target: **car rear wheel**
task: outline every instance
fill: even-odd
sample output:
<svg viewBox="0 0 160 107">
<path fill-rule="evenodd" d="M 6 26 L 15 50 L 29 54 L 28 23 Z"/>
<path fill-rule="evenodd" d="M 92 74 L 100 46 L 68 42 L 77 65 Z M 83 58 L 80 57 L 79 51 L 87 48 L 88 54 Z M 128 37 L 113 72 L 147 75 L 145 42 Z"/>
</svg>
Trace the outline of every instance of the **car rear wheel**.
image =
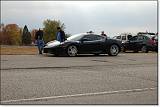
<svg viewBox="0 0 160 107">
<path fill-rule="evenodd" d="M 58 57 L 60 55 L 57 53 L 55 53 L 54 56 Z"/>
<path fill-rule="evenodd" d="M 72 45 L 68 47 L 67 50 L 67 55 L 70 56 L 76 56 L 78 51 L 76 46 Z"/>
<path fill-rule="evenodd" d="M 93 55 L 98 56 L 99 56 L 99 53 L 96 53 Z"/>
<path fill-rule="evenodd" d="M 125 47 L 122 47 L 122 51 L 125 52 L 126 52 L 126 51 Z"/>
<path fill-rule="evenodd" d="M 117 56 L 119 52 L 119 47 L 115 44 L 114 44 L 110 46 L 108 54 L 111 56 Z"/>
<path fill-rule="evenodd" d="M 133 50 L 134 53 L 138 53 L 138 50 Z"/>
<path fill-rule="evenodd" d="M 141 51 L 145 53 L 149 53 L 148 52 L 147 46 L 143 45 L 145 46 L 142 46 Z"/>
</svg>

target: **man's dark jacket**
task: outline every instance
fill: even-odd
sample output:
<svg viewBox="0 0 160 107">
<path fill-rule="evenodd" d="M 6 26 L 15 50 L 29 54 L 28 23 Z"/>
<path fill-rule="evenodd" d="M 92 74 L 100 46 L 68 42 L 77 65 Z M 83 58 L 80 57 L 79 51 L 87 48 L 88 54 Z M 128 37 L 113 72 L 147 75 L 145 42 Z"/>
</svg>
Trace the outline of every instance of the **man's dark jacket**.
<svg viewBox="0 0 160 107">
<path fill-rule="evenodd" d="M 62 30 L 60 30 L 61 38 L 62 42 L 66 40 L 65 36 L 65 32 Z"/>
<path fill-rule="evenodd" d="M 35 40 L 43 40 L 43 31 L 39 30 L 40 31 L 37 31 L 35 36 Z"/>
</svg>

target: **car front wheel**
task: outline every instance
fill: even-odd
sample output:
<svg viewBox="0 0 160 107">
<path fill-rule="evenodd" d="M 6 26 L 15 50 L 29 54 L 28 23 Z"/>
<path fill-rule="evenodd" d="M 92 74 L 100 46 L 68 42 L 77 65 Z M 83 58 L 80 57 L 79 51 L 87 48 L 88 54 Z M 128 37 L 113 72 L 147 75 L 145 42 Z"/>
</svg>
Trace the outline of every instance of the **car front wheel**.
<svg viewBox="0 0 160 107">
<path fill-rule="evenodd" d="M 119 52 L 119 47 L 115 44 L 114 44 L 110 46 L 108 54 L 111 56 L 117 56 Z"/>
<path fill-rule="evenodd" d="M 76 46 L 72 45 L 68 47 L 67 50 L 67 55 L 70 56 L 76 56 L 78 51 Z"/>
<path fill-rule="evenodd" d="M 141 51 L 145 53 L 149 53 L 148 52 L 147 46 L 143 45 L 145 46 L 142 46 Z"/>
<path fill-rule="evenodd" d="M 122 47 L 122 51 L 125 52 L 126 52 L 126 51 L 125 47 Z"/>
</svg>

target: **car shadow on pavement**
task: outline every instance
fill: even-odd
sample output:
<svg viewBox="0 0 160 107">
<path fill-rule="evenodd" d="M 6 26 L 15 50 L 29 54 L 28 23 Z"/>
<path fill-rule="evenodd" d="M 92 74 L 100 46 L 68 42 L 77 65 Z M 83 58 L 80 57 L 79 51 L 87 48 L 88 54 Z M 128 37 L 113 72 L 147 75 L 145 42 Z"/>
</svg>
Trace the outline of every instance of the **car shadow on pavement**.
<svg viewBox="0 0 160 107">
<path fill-rule="evenodd" d="M 64 57 L 68 58 L 79 57 L 118 57 L 120 55 L 114 56 L 110 56 L 107 54 L 93 55 L 95 54 L 79 54 L 76 56 L 72 56 L 74 57 L 70 56 L 62 55 L 56 56 L 53 54 L 45 54 L 42 56 L 51 57 Z"/>
</svg>

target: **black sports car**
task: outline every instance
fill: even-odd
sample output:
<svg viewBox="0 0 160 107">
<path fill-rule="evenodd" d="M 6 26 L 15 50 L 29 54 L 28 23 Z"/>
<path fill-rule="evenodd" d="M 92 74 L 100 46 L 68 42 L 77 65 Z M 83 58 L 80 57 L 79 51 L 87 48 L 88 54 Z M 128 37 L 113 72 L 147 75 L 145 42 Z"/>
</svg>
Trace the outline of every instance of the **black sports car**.
<svg viewBox="0 0 160 107">
<path fill-rule="evenodd" d="M 118 54 L 121 50 L 121 42 L 117 40 L 107 38 L 104 36 L 99 35 L 90 33 L 84 33 L 82 34 L 77 34 L 70 37 L 65 41 L 60 43 L 60 42 L 55 40 L 55 41 L 48 42 L 44 48 L 43 52 L 45 53 L 49 53 L 54 54 L 57 56 L 61 54 L 65 54 L 69 56 L 76 56 L 78 54 L 96 54 L 94 55 L 104 54 L 106 53 L 110 55 L 111 56 L 117 56 Z"/>
</svg>

